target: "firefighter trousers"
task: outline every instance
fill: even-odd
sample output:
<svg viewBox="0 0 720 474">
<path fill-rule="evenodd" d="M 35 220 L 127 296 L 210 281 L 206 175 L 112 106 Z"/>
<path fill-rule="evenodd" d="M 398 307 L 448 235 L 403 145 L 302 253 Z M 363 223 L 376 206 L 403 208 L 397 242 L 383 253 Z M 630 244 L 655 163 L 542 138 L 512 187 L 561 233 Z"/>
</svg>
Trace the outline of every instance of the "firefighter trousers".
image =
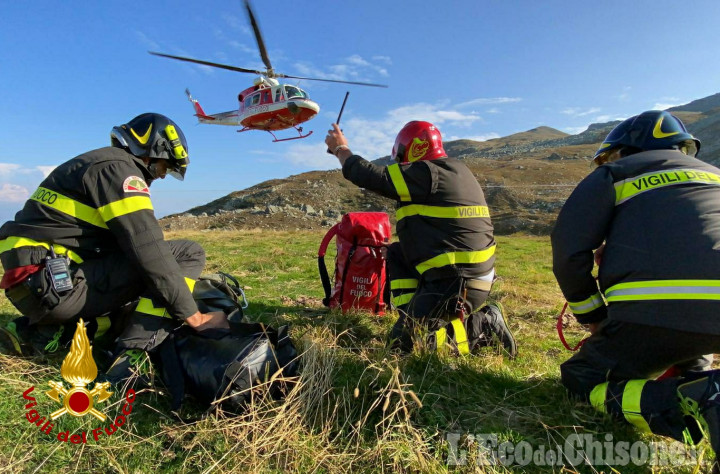
<svg viewBox="0 0 720 474">
<path fill-rule="evenodd" d="M 85 260 L 81 265 L 71 264 L 74 288 L 69 292 L 60 296 L 60 303 L 49 309 L 37 298 L 32 293 L 22 298 L 11 299 L 18 310 L 30 320 L 30 324 L 38 324 L 42 325 L 64 323 L 82 317 L 86 322 L 99 316 L 116 310 L 142 297 L 154 298 L 148 290 L 146 280 L 140 269 L 135 265 L 123 253 L 113 253 L 101 258 Z M 205 266 L 205 253 L 202 247 L 195 242 L 187 240 L 170 240 L 168 244 L 184 275 L 197 280 Z"/>
<path fill-rule="evenodd" d="M 629 422 L 642 430 L 684 441 L 688 441 L 686 420 L 680 406 L 677 388 L 683 381 L 697 376 L 698 372 L 709 370 L 713 357 L 704 355 L 720 352 L 720 336 L 689 332 L 607 319 L 601 324 L 597 332 L 586 341 L 580 351 L 560 366 L 562 383 L 573 396 L 590 403 L 598 410 Z M 679 377 L 654 380 L 672 366 L 679 371 Z"/>
<path fill-rule="evenodd" d="M 480 318 L 472 328 L 461 329 L 447 324 L 458 314 L 458 305 L 464 305 L 464 314 L 469 316 L 478 311 L 486 300 L 489 294 L 491 282 L 487 282 L 487 289 L 472 288 L 468 284 L 468 280 L 459 276 L 430 280 L 422 277 L 416 270 L 406 262 L 399 244 L 395 243 L 388 246 L 387 261 L 387 270 L 392 303 L 399 313 L 399 317 L 390 333 L 389 338 L 395 346 L 406 352 L 412 351 L 412 333 L 419 328 L 432 332 L 448 326 L 452 332 L 463 331 L 468 332 L 463 337 L 467 340 L 471 339 L 473 333 L 480 335 Z"/>
</svg>

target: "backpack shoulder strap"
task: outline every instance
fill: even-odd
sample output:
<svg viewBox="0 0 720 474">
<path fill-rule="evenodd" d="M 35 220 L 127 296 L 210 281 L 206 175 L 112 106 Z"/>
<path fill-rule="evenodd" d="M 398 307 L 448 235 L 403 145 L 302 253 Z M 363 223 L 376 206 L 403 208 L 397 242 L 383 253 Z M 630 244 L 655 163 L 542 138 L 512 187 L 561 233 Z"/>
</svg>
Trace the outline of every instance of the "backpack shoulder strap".
<svg viewBox="0 0 720 474">
<path fill-rule="evenodd" d="M 323 302 L 324 306 L 329 306 L 331 290 L 330 278 L 326 267 L 324 259 L 329 243 L 332 239 L 338 233 L 339 223 L 337 223 L 328 231 L 321 242 L 318 252 L 318 268 L 325 295 Z"/>
</svg>

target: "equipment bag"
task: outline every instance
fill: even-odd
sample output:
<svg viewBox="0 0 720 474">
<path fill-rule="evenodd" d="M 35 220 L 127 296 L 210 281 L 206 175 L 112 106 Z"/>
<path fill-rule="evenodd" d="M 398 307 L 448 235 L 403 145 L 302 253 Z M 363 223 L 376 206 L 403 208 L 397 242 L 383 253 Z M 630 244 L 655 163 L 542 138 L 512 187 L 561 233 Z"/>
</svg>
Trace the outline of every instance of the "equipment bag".
<svg viewBox="0 0 720 474">
<path fill-rule="evenodd" d="M 332 308 L 340 307 L 343 312 L 352 308 L 367 310 L 379 315 L 384 314 L 386 303 L 384 295 L 386 276 L 385 260 L 381 254 L 380 249 L 388 244 L 391 236 L 391 231 L 388 214 L 380 212 L 352 212 L 344 215 L 341 220 L 329 230 L 321 242 L 318 254 L 318 267 L 325 294 L 323 305 Z M 336 236 L 337 253 L 335 260 L 334 283 L 332 289 L 324 259 L 329 243 Z"/>
<path fill-rule="evenodd" d="M 147 352 L 172 398 L 171 410 L 179 409 L 185 394 L 191 395 L 209 409 L 216 403 L 231 411 L 239 412 L 254 394 L 267 393 L 274 398 L 281 398 L 287 388 L 287 378 L 296 376 L 298 367 L 297 352 L 288 335 L 288 326 L 283 326 L 276 330 L 258 323 L 245 323 L 242 309 L 248 306 L 238 281 L 226 274 L 202 275 L 195 284 L 192 294 L 201 312 L 225 311 L 231 329 L 209 329 L 198 332 L 176 319 L 135 313 L 130 316 L 128 325 L 117 340 L 116 355 L 128 350 L 137 349 Z M 121 373 L 114 377 L 121 380 L 128 374 Z"/>
<path fill-rule="evenodd" d="M 231 323 L 231 330 L 206 336 L 187 327 L 182 328 L 173 335 L 173 346 L 184 377 L 183 393 L 191 394 L 196 400 L 209 407 L 218 404 L 230 411 L 241 412 L 253 397 L 267 394 L 276 400 L 282 398 L 293 383 L 298 371 L 298 354 L 288 335 L 288 326 L 281 326 L 278 331 L 259 323 Z M 180 393 L 173 393 L 176 398 Z"/>
</svg>

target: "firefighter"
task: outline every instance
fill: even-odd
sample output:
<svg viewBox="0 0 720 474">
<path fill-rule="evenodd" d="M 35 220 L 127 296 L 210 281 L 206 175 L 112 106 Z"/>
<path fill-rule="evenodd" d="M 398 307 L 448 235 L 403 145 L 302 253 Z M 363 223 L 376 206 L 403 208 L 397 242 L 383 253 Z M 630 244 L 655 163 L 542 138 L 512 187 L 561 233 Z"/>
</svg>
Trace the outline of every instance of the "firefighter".
<svg viewBox="0 0 720 474">
<path fill-rule="evenodd" d="M 430 348 L 444 350 L 448 343 L 456 353 L 467 354 L 482 346 L 500 343 L 512 358 L 516 353 L 516 343 L 506 323 L 499 303 L 483 306 L 489 294 L 494 278 L 495 243 L 492 224 L 482 189 L 470 170 L 459 160 L 448 158 L 443 147 L 440 131 L 433 124 L 422 121 L 413 121 L 406 124 L 398 134 L 390 156 L 398 163 L 383 167 L 377 166 L 352 153 L 345 137 L 336 123 L 325 139 L 328 149 L 339 159 L 344 177 L 356 185 L 397 201 L 396 213 L 399 241 L 387 249 L 388 271 L 392 300 L 400 315 L 390 335 L 391 344 L 405 353 L 413 349 L 413 333 L 426 331 L 430 334 L 426 339 Z"/>
<path fill-rule="evenodd" d="M 627 119 L 613 129 L 596 152 L 594 162 L 599 166 L 579 184 L 562 208 L 552 234 L 553 270 L 561 289 L 578 321 L 587 325 L 591 335 L 577 354 L 561 365 L 561 381 L 571 394 L 592 404 L 594 408 L 650 432 L 693 443 L 708 435 L 716 454 L 720 446 L 718 403 L 720 373 L 708 370 L 710 361 L 702 355 L 720 352 L 720 170 L 696 158 L 701 142 L 688 132 L 680 120 L 667 111 L 652 110 Z M 597 284 L 593 274 L 593 250 L 603 249 Z M 655 379 L 672 366 L 679 370 L 679 376 Z"/>
<path fill-rule="evenodd" d="M 0 286 L 14 306 L 24 315 L 0 330 L 0 339 L 6 347 L 22 354 L 35 349 L 29 342 L 43 341 L 52 333 L 55 345 L 64 325 L 75 322 L 80 316 L 86 322 L 130 304 L 138 317 L 183 321 L 197 330 L 227 326 L 223 313 L 200 313 L 190 290 L 205 266 L 205 252 L 199 244 L 186 240 L 165 241 L 150 200 L 150 184 L 168 175 L 183 180 L 189 162 L 187 142 L 180 128 L 171 120 L 161 114 L 145 113 L 111 130 L 111 146 L 91 151 L 76 157 L 56 167 L 31 196 L 12 221 L 6 222 L 0 229 L 0 259 L 5 271 Z"/>
</svg>

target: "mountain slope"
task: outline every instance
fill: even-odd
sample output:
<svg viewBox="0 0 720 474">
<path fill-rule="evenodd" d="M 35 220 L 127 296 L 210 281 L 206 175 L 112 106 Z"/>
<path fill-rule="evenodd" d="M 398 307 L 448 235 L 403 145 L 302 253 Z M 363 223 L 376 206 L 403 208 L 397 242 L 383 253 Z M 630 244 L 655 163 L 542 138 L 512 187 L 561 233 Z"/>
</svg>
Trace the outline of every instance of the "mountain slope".
<svg viewBox="0 0 720 474">
<path fill-rule="evenodd" d="M 464 160 L 485 190 L 496 232 L 502 234 L 521 232 L 536 234 L 549 234 L 559 210 L 577 183 L 593 169 L 591 159 L 603 139 L 619 121 L 591 125 L 580 134 L 570 135 L 549 127 L 542 127 L 483 142 L 468 140 L 449 141 L 444 144 L 448 156 Z M 343 213 L 354 211 L 386 211 L 394 218 L 394 202 L 358 188 L 343 178 L 340 170 L 308 172 L 282 179 L 267 181 L 243 190 L 233 192 L 219 199 L 181 214 L 169 216 L 161 220 L 166 229 L 233 229 L 266 228 L 285 230 L 326 228 L 334 224 Z M 716 165 L 720 164 L 720 93 L 669 109 L 684 121 L 690 131 L 703 142 L 699 158 Z M 387 155 L 373 162 L 382 166 L 392 163 Z"/>
</svg>

